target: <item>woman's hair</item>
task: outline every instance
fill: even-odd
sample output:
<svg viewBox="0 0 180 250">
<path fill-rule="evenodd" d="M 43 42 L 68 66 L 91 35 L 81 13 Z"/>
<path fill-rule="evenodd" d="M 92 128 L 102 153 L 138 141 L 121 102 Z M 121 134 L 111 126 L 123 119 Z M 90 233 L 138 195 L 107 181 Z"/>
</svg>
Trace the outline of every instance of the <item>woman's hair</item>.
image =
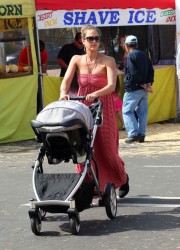
<svg viewBox="0 0 180 250">
<path fill-rule="evenodd" d="M 116 82 L 115 93 L 119 94 L 120 90 L 120 86 L 119 77 L 117 75 Z"/>
<path fill-rule="evenodd" d="M 79 87 L 78 83 L 78 79 L 77 72 L 75 72 L 74 76 L 71 83 L 70 88 L 71 91 L 78 91 Z"/>
<path fill-rule="evenodd" d="M 101 35 L 101 30 L 98 28 L 94 26 L 88 24 L 88 25 L 83 26 L 81 29 L 82 38 L 84 39 L 86 36 L 87 31 L 90 30 L 96 30 L 98 33 L 100 37 Z"/>
</svg>

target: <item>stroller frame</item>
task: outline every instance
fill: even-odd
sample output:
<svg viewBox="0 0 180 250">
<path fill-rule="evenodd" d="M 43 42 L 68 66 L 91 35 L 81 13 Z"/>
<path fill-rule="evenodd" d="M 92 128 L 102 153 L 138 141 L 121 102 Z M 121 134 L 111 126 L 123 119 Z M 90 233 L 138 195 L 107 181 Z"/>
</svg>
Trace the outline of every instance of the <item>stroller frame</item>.
<svg viewBox="0 0 180 250">
<path fill-rule="evenodd" d="M 55 213 L 67 213 L 69 217 L 71 233 L 75 235 L 79 232 L 80 228 L 80 219 L 79 212 L 87 208 L 84 208 L 79 210 L 77 206 L 75 197 L 84 182 L 87 173 L 90 173 L 94 185 L 93 192 L 93 196 L 98 196 L 99 200 L 98 201 L 98 206 L 105 206 L 107 216 L 111 219 L 113 219 L 116 217 L 117 209 L 117 201 L 115 188 L 114 184 L 110 182 L 106 184 L 105 188 L 103 193 L 100 189 L 98 177 L 98 166 L 93 156 L 93 147 L 96 134 L 98 128 L 102 123 L 102 110 L 103 104 L 101 100 L 97 98 L 94 103 L 89 108 L 93 115 L 94 125 L 92 131 L 89 130 L 86 125 L 79 120 L 75 119 L 69 122 L 47 122 L 45 123 L 34 120 L 31 121 L 31 125 L 36 135 L 36 140 L 41 143 L 39 151 L 33 167 L 32 183 L 35 196 L 35 200 L 34 198 L 30 200 L 30 205 L 29 214 L 31 225 L 32 232 L 36 235 L 40 234 L 42 221 L 46 214 L 46 212 Z M 70 174 L 68 178 L 71 180 L 71 176 L 76 180 L 69 184 L 67 193 L 58 199 L 50 199 L 44 200 L 39 193 L 37 189 L 37 184 L 41 177 L 46 176 L 43 172 L 43 164 L 44 158 L 46 154 L 46 148 L 43 142 L 42 137 L 42 133 L 39 132 L 39 129 L 46 127 L 51 127 L 62 126 L 66 127 L 80 125 L 80 128 L 84 129 L 89 137 L 89 141 L 86 146 L 89 147 L 86 149 L 87 153 L 85 162 L 83 172 L 79 174 L 75 173 L 74 174 Z M 71 97 L 70 100 L 85 100 L 85 95 L 80 97 Z M 54 177 L 63 177 L 67 174 L 59 174 Z M 92 166 L 92 162 L 94 161 L 95 171 Z M 88 204 L 90 208 L 93 204 Z M 50 164 L 54 164 L 51 161 Z M 47 175 L 48 179 L 50 177 Z M 63 160 L 66 162 L 67 160 Z"/>
</svg>

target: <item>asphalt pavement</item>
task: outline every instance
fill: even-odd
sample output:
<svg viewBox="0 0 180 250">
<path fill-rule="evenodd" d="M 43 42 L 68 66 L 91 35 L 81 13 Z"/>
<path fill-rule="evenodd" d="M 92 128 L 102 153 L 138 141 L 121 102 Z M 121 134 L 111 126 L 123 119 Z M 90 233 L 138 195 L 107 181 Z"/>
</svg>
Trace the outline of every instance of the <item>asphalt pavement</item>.
<svg viewBox="0 0 180 250">
<path fill-rule="evenodd" d="M 109 220 L 106 214 L 104 207 L 95 206 L 80 213 L 81 227 L 80 232 L 77 236 L 71 235 L 68 218 L 66 214 L 47 214 L 42 224 L 42 228 L 40 236 L 36 236 L 32 233 L 28 214 L 29 204 L 29 200 L 34 197 L 32 185 L 32 166 L 36 158 L 39 147 L 38 143 L 33 140 L 18 142 L 14 143 L 0 144 L 0 194 L 0 249 L 7 250 L 45 250 L 54 249 L 69 250 L 73 249 L 78 250 L 99 250 L 103 249 L 110 250 L 140 250 L 144 249 L 157 250 L 168 250 L 180 249 L 180 156 L 179 152 L 180 146 L 180 139 L 178 136 L 172 139 L 169 132 L 169 137 L 165 144 L 162 139 L 153 141 L 149 139 L 144 143 L 135 143 L 131 145 L 126 145 L 121 139 L 119 149 L 122 159 L 123 157 L 130 180 L 130 191 L 126 198 L 118 199 L 118 206 L 117 217 L 113 220 Z M 44 165 L 45 169 L 50 172 L 63 172 L 75 169 L 73 163 L 69 165 L 67 170 L 65 166 L 49 166 L 45 160 Z"/>
</svg>

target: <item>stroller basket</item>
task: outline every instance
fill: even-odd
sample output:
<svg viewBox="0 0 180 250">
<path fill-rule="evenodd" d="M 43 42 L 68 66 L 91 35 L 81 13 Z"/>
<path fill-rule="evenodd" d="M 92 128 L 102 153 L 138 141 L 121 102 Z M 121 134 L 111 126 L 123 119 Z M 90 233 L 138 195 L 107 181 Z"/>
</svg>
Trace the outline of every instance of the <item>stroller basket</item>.
<svg viewBox="0 0 180 250">
<path fill-rule="evenodd" d="M 40 199 L 43 201 L 44 200 L 66 200 L 66 199 L 75 187 L 81 176 L 80 174 L 72 173 L 58 174 L 54 174 L 38 173 L 36 176 L 36 182 L 35 180 L 36 185 L 36 189 Z"/>
<path fill-rule="evenodd" d="M 70 194 L 76 186 L 81 177 L 81 174 L 73 173 L 69 173 L 59 174 L 57 173 L 55 174 L 37 173 L 35 179 L 36 190 L 39 197 L 41 201 L 48 201 L 52 200 L 53 201 L 58 200 L 65 201 Z M 75 202 L 76 200 L 76 205 L 77 209 L 79 212 L 90 206 L 91 203 L 93 198 L 94 185 L 94 181 L 88 181 L 90 182 L 84 181 L 74 196 Z M 54 206 L 48 207 L 44 206 L 43 209 L 44 210 L 48 212 L 55 213 L 60 211 L 66 213 L 68 208 L 70 207 L 66 206 L 64 207 Z"/>
</svg>

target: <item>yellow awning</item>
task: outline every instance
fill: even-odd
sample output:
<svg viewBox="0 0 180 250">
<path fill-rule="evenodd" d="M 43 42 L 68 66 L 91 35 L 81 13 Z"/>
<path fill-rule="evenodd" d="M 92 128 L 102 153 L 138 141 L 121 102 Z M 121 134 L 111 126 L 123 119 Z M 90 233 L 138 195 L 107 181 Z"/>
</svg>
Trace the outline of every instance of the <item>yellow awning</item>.
<svg viewBox="0 0 180 250">
<path fill-rule="evenodd" d="M 35 16 L 35 1 L 33 0 L 1 0 L 0 3 L 0 18 L 20 18 L 31 17 Z"/>
</svg>

